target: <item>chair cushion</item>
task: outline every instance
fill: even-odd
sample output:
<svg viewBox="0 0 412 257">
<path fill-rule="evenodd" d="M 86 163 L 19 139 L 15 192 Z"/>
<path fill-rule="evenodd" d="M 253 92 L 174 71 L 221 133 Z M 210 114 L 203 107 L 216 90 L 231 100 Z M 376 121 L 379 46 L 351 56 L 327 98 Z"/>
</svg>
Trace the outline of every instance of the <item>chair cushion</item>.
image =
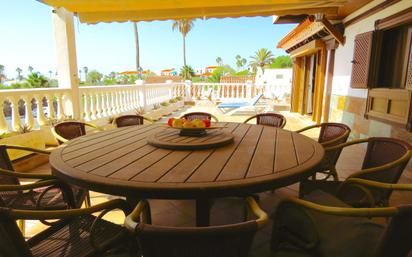
<svg viewBox="0 0 412 257">
<path fill-rule="evenodd" d="M 288 211 L 278 212 L 281 215 L 274 218 L 281 220 L 277 222 L 286 225 L 282 230 L 291 230 L 291 233 L 298 236 L 303 242 L 301 245 L 306 246 L 307 250 L 314 251 L 318 255 L 328 257 L 365 257 L 374 256 L 375 249 L 384 230 L 383 226 L 375 223 L 371 220 L 366 218 L 337 216 L 326 214 L 296 206 L 296 208 L 289 208 Z M 351 207 L 332 195 L 319 190 L 316 190 L 304 197 L 305 200 L 328 206 L 343 207 Z M 274 231 L 274 233 L 286 233 L 281 230 L 279 231 Z M 299 224 L 292 226 L 290 224 Z"/>
<path fill-rule="evenodd" d="M 36 235 L 27 242 L 34 257 L 44 256 L 53 257 L 53 256 L 60 257 L 77 256 L 75 257 L 90 256 L 96 253 L 96 249 L 90 244 L 90 228 L 96 217 L 92 215 L 83 215 L 70 220 L 67 220 L 54 225 Z M 118 247 L 121 247 L 129 242 L 126 238 L 128 235 L 123 227 L 104 220 L 99 219 L 95 231 L 95 238 L 99 245 L 103 246 L 103 248 L 109 248 L 108 243 L 110 240 L 115 239 Z M 98 255 L 102 256 L 103 252 Z"/>
</svg>

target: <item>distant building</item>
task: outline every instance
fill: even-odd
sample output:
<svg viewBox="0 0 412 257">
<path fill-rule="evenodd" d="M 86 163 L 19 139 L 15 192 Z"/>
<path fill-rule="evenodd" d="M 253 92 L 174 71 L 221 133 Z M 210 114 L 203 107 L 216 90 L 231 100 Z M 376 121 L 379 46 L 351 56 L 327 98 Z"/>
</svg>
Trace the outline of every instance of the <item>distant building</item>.
<svg viewBox="0 0 412 257">
<path fill-rule="evenodd" d="M 263 73 L 261 69 L 258 69 L 257 74 L 256 72 L 255 83 L 258 85 L 288 85 L 292 83 L 292 68 L 282 69 L 270 69 L 266 68 Z"/>
<path fill-rule="evenodd" d="M 209 66 L 205 68 L 205 72 L 203 73 L 213 73 L 213 71 L 217 68 L 219 67 L 217 66 Z"/>
<path fill-rule="evenodd" d="M 169 69 L 167 69 L 161 70 L 160 74 L 162 75 L 160 76 L 177 76 L 178 74 L 178 72 L 173 68 Z"/>
</svg>

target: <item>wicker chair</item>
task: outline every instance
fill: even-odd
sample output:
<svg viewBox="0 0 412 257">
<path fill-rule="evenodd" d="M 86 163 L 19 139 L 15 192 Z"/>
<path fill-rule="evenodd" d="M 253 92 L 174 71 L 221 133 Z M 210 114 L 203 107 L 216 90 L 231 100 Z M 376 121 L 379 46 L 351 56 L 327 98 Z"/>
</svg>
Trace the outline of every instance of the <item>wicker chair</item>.
<svg viewBox="0 0 412 257">
<path fill-rule="evenodd" d="M 253 119 L 256 119 L 256 124 L 263 125 L 271 126 L 279 128 L 284 128 L 284 125 L 285 127 L 287 121 L 285 117 L 283 115 L 274 113 L 261 113 L 248 118 L 248 119 L 243 122 L 246 123 L 247 123 Z"/>
<path fill-rule="evenodd" d="M 56 181 L 54 176 L 46 174 L 23 173 L 15 172 L 14 170 L 7 151 L 11 149 L 40 154 L 50 154 L 50 152 L 42 150 L 19 146 L 9 145 L 0 145 L 0 185 L 4 190 L 0 189 L 0 206 L 25 210 L 35 210 L 41 209 L 45 210 L 56 209 L 79 208 L 86 198 L 86 205 L 90 207 L 90 202 L 87 191 L 74 186 L 70 186 L 60 181 Z M 22 185 L 20 184 L 20 179 L 34 179 L 38 182 Z M 24 221 L 19 222 L 19 226 L 24 233 Z"/>
<path fill-rule="evenodd" d="M 100 128 L 90 123 L 79 122 L 75 121 L 68 121 L 66 122 L 62 122 L 57 124 L 52 128 L 52 132 L 53 134 L 60 144 L 64 143 L 70 140 L 81 136 L 86 135 L 86 126 L 89 127 L 99 130 L 100 130 Z"/>
<path fill-rule="evenodd" d="M 126 218 L 125 225 L 128 230 L 136 233 L 142 253 L 143 257 L 236 257 L 247 257 L 255 234 L 258 229 L 268 222 L 266 213 L 261 210 L 253 198 L 249 197 L 247 201 L 249 208 L 259 219 L 247 221 L 241 223 L 221 226 L 199 227 L 168 227 L 152 225 L 137 222 L 144 207 L 146 202 L 142 201 L 138 204 L 134 211 Z"/>
<path fill-rule="evenodd" d="M 367 148 L 362 167 L 360 171 L 351 174 L 348 178 L 358 178 L 387 183 L 397 183 L 400 177 L 412 155 L 411 146 L 404 141 L 392 138 L 373 137 L 368 139 L 356 140 L 338 145 L 327 149 L 341 149 L 348 146 L 363 143 L 367 143 Z M 372 190 L 367 192 L 360 188 L 352 187 L 341 188 L 345 181 L 312 181 L 309 180 L 300 182 L 300 196 L 307 194 L 314 190 L 319 189 L 338 196 L 339 198 L 354 207 L 367 206 L 387 206 L 392 190 Z"/>
<path fill-rule="evenodd" d="M 132 247 L 137 244 L 132 243 L 127 231 L 121 226 L 102 219 L 105 214 L 114 209 L 119 209 L 126 215 L 130 212 L 131 208 L 126 201 L 118 199 L 102 203 L 89 208 L 54 211 L 27 211 L 0 207 L 0 256 L 27 257 L 45 256 L 50 257 L 68 257 L 105 256 L 120 256 L 119 253 L 124 253 L 124 256 L 133 256 L 138 251 Z M 47 220 L 57 219 L 47 228 L 26 241 L 17 226 L 15 220 L 20 219 Z M 91 214 L 102 211 L 97 217 Z"/>
<path fill-rule="evenodd" d="M 412 238 L 409 234 L 412 230 L 412 205 L 405 205 L 394 207 L 364 208 L 354 208 L 347 205 L 332 195 L 318 190 L 313 192 L 304 199 L 293 198 L 281 202 L 276 211 L 273 218 L 274 222 L 271 244 L 271 248 L 275 253 L 274 257 L 339 257 L 343 256 L 360 257 L 406 257 L 412 249 Z M 412 184 L 407 185 L 382 183 L 359 179 L 350 179 L 346 183 L 369 190 L 373 188 L 381 190 L 405 190 L 412 191 Z M 386 226 L 374 222 L 370 217 L 387 217 L 389 222 Z"/>
<path fill-rule="evenodd" d="M 135 126 L 138 125 L 143 125 L 144 121 L 145 120 L 152 121 L 140 115 L 124 115 L 116 118 L 115 118 L 114 122 L 116 125 L 116 127 Z"/>
<path fill-rule="evenodd" d="M 296 131 L 298 133 L 300 133 L 309 130 L 309 129 L 320 128 L 320 132 L 319 134 L 318 141 L 322 146 L 327 147 L 331 147 L 340 144 L 345 143 L 347 140 L 351 131 L 351 130 L 347 125 L 339 123 L 321 123 L 323 124 L 312 125 Z M 324 179 L 325 180 L 332 176 L 334 180 L 338 180 L 338 175 L 336 169 L 336 164 L 338 160 L 341 153 L 342 149 L 331 149 L 325 152 L 325 156 L 318 168 L 317 173 L 327 174 Z M 313 177 L 313 179 L 316 179 L 316 173 Z"/>
<path fill-rule="evenodd" d="M 209 113 L 203 112 L 192 112 L 184 114 L 181 118 L 184 118 L 188 120 L 192 120 L 196 119 L 205 120 L 203 119 L 214 120 L 216 122 L 218 122 L 218 118 L 213 115 Z"/>
</svg>

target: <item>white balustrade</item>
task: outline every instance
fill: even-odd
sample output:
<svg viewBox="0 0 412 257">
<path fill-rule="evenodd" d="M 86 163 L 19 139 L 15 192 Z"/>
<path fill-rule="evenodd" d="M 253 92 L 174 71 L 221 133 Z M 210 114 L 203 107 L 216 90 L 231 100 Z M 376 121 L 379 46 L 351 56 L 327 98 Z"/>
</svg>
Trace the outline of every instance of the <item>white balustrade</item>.
<svg viewBox="0 0 412 257">
<path fill-rule="evenodd" d="M 20 89 L 0 90 L 0 107 L 2 111 L 0 111 L 0 133 L 4 133 L 12 131 L 17 131 L 24 125 L 34 128 L 47 124 L 47 119 L 56 119 L 54 103 L 56 98 L 56 100 L 58 111 L 57 119 L 62 119 L 67 116 L 65 115 L 63 106 L 58 102 L 62 102 L 65 97 L 70 98 L 71 93 L 70 89 L 54 88 L 41 88 L 37 89 Z M 47 103 L 47 118 L 43 109 L 43 99 L 46 99 Z M 24 116 L 19 115 L 24 112 Z"/>
<path fill-rule="evenodd" d="M 115 115 L 142 107 L 149 111 L 154 106 L 178 96 L 187 99 L 205 98 L 218 99 L 249 99 L 260 93 L 264 93 L 265 97 L 280 99 L 290 93 L 292 85 L 255 85 L 251 83 L 185 83 L 181 82 L 175 83 L 169 81 L 165 83 L 141 84 L 127 85 L 93 86 L 85 86 L 79 87 L 80 103 L 80 118 L 89 121 Z M 0 133 L 17 130 L 24 124 L 34 128 L 47 124 L 49 120 L 62 120 L 74 114 L 65 112 L 71 110 L 70 106 L 72 97 L 71 89 L 57 88 L 42 88 L 40 89 L 24 89 L 0 90 L 0 109 L 5 110 L 0 112 Z M 24 116 L 19 115 L 24 112 Z"/>
</svg>

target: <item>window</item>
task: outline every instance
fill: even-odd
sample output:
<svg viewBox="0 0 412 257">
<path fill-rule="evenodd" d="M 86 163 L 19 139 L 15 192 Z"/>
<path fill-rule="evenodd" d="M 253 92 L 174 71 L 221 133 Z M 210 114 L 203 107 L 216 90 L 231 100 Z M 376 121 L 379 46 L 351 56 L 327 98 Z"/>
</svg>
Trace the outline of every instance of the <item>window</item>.
<svg viewBox="0 0 412 257">
<path fill-rule="evenodd" d="M 412 122 L 412 117 L 410 109 L 412 84 L 412 7 L 397 14 L 381 20 L 378 20 L 375 25 L 376 30 L 360 34 L 355 37 L 355 45 L 352 66 L 351 88 L 368 88 L 368 95 L 366 112 L 365 116 L 368 118 L 373 118 L 398 124 L 406 125 Z"/>
</svg>

